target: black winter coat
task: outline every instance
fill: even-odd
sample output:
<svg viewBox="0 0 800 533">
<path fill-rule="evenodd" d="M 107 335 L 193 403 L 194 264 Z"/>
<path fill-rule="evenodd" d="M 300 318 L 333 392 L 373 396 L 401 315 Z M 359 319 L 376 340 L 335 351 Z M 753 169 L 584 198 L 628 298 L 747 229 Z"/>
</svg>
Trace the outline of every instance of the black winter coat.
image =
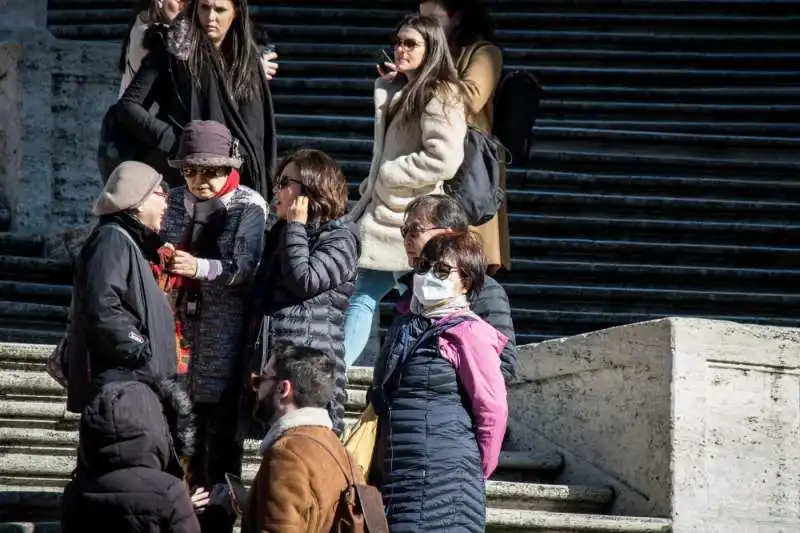
<svg viewBox="0 0 800 533">
<path fill-rule="evenodd" d="M 200 84 L 194 82 L 188 67 L 190 48 L 188 27 L 189 21 L 183 16 L 179 16 L 164 38 L 167 42 L 147 55 L 116 107 L 117 118 L 127 131 L 152 150 L 137 159 L 153 166 L 166 177 L 170 186 L 183 185 L 183 180 L 178 171 L 170 167 L 166 161 L 176 152 L 179 138 L 185 125 L 192 120 L 212 120 L 225 124 L 239 143 L 246 164 L 240 169 L 241 182 L 267 198 L 271 196 L 271 176 L 277 157 L 277 142 L 274 111 L 270 89 L 257 54 L 249 68 L 258 70 L 260 91 L 252 101 L 234 103 L 225 88 L 227 74 L 215 68 L 209 68 Z M 153 103 L 159 104 L 155 116 L 149 110 Z"/>
<path fill-rule="evenodd" d="M 256 297 L 250 322 L 247 373 L 258 373 L 266 362 L 266 354 L 278 343 L 283 342 L 315 348 L 334 356 L 336 360 L 336 400 L 330 410 L 335 432 L 344 430 L 344 402 L 346 398 L 346 367 L 344 361 L 344 318 L 355 283 L 359 250 L 359 243 L 355 227 L 341 219 L 332 221 L 317 228 L 304 226 L 298 223 L 278 222 L 269 232 L 255 284 Z"/>
<path fill-rule="evenodd" d="M 174 454 L 170 440 L 170 426 L 164 415 L 165 407 L 156 392 L 146 383 L 129 381 L 108 384 L 90 403 L 82 416 L 80 430 L 79 465 L 73 478 L 64 491 L 62 509 L 62 529 L 64 533 L 108 532 L 119 533 L 200 533 L 200 527 L 194 512 L 187 487 L 181 479 L 167 472 Z"/>
<path fill-rule="evenodd" d="M 121 214 L 102 218 L 84 245 L 76 262 L 73 290 L 73 321 L 74 334 L 68 350 L 68 409 L 79 414 L 92 397 L 106 382 L 117 379 L 119 374 L 144 373 L 160 378 L 174 376 L 176 368 L 175 322 L 170 304 L 156 283 L 148 260 L 157 260 L 157 251 L 162 242 L 158 236 L 128 214 Z"/>
</svg>

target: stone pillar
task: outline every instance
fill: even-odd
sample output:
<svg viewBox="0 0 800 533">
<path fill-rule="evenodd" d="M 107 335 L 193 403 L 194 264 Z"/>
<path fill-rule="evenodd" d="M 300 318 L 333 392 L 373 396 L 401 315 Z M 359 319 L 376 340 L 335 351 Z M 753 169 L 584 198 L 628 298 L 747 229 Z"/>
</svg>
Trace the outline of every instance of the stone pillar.
<svg viewBox="0 0 800 533">
<path fill-rule="evenodd" d="M 42 233 L 48 228 L 52 196 L 52 150 L 51 74 L 53 37 L 46 28 L 47 0 L 0 0 L 0 33 L 1 45 L 11 46 L 19 49 L 17 64 L 18 85 L 21 89 L 17 124 L 9 124 L 10 119 L 3 121 L 14 131 L 19 131 L 13 141 L 21 163 L 4 177 L 5 187 L 13 198 L 10 204 L 12 215 L 12 228 L 17 231 L 31 233 Z"/>
<path fill-rule="evenodd" d="M 21 168 L 21 100 L 22 90 L 20 80 L 19 68 L 21 53 L 21 47 L 15 43 L 0 43 L 0 228 L 4 228 L 9 224 L 11 217 L 11 207 L 15 205 L 17 196 L 17 184 Z"/>
<path fill-rule="evenodd" d="M 509 389 L 514 445 L 562 451 L 567 466 L 558 482 L 613 485 L 618 495 L 612 513 L 671 518 L 674 533 L 759 533 L 800 531 L 800 330 L 691 319 L 668 319 L 614 328 L 519 348 L 518 380 Z"/>
</svg>

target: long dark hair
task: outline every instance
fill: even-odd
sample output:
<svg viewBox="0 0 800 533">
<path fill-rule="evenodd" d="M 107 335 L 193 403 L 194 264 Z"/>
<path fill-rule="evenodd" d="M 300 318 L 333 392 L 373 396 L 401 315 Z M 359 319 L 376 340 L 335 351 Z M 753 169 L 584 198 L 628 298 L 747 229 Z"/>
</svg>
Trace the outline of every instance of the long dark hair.
<svg viewBox="0 0 800 533">
<path fill-rule="evenodd" d="M 190 19 L 190 35 L 191 49 L 189 61 L 189 70 L 196 83 L 201 84 L 205 78 L 205 74 L 210 65 L 215 64 L 221 68 L 231 93 L 238 103 L 251 100 L 260 92 L 260 74 L 253 64 L 257 60 L 258 52 L 249 13 L 247 0 L 232 0 L 236 15 L 219 50 L 216 49 L 199 23 L 198 7 L 201 0 L 192 0 L 188 12 Z"/>
<path fill-rule="evenodd" d="M 482 40 L 494 41 L 494 25 L 488 9 L 481 0 L 422 0 L 419 4 L 430 2 L 440 5 L 448 14 L 451 18 L 457 15 L 461 17 L 458 26 L 454 29 L 450 39 L 451 43 L 460 48 Z"/>
<path fill-rule="evenodd" d="M 425 53 L 417 75 L 406 85 L 403 98 L 390 109 L 390 114 L 398 117 L 402 125 L 409 125 L 419 120 L 428 104 L 434 97 L 439 96 L 446 100 L 449 105 L 461 105 L 465 92 L 465 86 L 458 73 L 449 51 L 447 40 L 439 23 L 435 18 L 412 14 L 405 17 L 396 28 L 395 36 L 404 28 L 413 29 L 420 33 L 425 43 Z"/>
<path fill-rule="evenodd" d="M 134 17 L 128 27 L 124 39 L 118 63 L 118 69 L 121 74 L 125 73 L 128 63 L 127 53 L 130 42 L 130 34 L 132 29 L 137 23 L 140 15 L 144 12 L 145 16 L 144 22 L 150 23 L 159 22 L 167 22 L 161 20 L 161 15 L 158 9 L 156 0 L 136 0 Z"/>
</svg>

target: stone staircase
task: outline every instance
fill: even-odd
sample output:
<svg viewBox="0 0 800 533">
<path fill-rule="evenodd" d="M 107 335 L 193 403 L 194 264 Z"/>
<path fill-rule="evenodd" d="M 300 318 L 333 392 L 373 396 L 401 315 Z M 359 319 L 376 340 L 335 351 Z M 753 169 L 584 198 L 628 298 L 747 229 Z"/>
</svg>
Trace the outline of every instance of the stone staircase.
<svg viewBox="0 0 800 533">
<path fill-rule="evenodd" d="M 540 1 L 490 0 L 507 66 L 532 70 L 544 88 L 531 162 L 508 173 L 513 270 L 500 276 L 510 296 L 520 344 L 664 316 L 696 316 L 760 324 L 797 325 L 799 247 L 800 85 L 800 65 L 800 1 L 719 0 L 544 0 Z M 371 94 L 374 52 L 389 42 L 392 28 L 404 10 L 414 10 L 418 3 L 393 0 L 350 0 L 333 7 L 328 1 L 250 0 L 254 20 L 267 29 L 281 56 L 281 74 L 272 82 L 282 151 L 302 146 L 320 147 L 340 159 L 354 187 L 368 172 L 372 135 Z M 115 41 L 122 38 L 131 14 L 114 0 L 49 0 L 49 28 L 58 38 Z M 19 301 L 45 303 L 44 288 L 30 286 L 20 293 Z"/>
<path fill-rule="evenodd" d="M 65 411 L 63 390 L 44 371 L 45 360 L 53 346 L 0 343 L 0 479 L 0 531 L 56 531 L 61 490 L 68 480 L 75 463 L 78 417 Z M 637 533 L 670 531 L 669 520 L 622 517 L 602 515 L 613 504 L 614 492 L 610 487 L 567 486 L 556 484 L 564 460 L 557 452 L 503 451 L 498 471 L 487 486 L 489 531 L 584 532 L 624 532 Z M 371 369 L 354 367 L 350 374 L 348 413 L 351 418 L 364 408 L 366 389 L 371 379 Z M 258 470 L 257 442 L 246 444 L 243 477 L 247 483 Z"/>
</svg>

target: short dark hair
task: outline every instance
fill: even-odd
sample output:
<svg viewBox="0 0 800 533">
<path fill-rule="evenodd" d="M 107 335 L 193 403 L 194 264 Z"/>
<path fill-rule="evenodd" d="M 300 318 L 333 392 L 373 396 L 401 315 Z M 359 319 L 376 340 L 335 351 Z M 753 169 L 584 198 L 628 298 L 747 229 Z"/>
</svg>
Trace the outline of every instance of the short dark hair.
<svg viewBox="0 0 800 533">
<path fill-rule="evenodd" d="M 405 214 L 405 220 L 414 219 L 429 223 L 437 228 L 448 229 L 459 232 L 466 232 L 470 228 L 466 213 L 460 203 L 452 197 L 440 194 L 419 196 L 406 207 Z"/>
<path fill-rule="evenodd" d="M 420 256 L 432 261 L 443 261 L 448 262 L 459 271 L 462 283 L 467 290 L 467 295 L 471 299 L 482 289 L 485 282 L 487 265 L 487 260 L 479 237 L 471 231 L 442 233 L 431 238 L 422 249 Z"/>
<path fill-rule="evenodd" d="M 315 149 L 300 149 L 286 156 L 279 164 L 275 172 L 273 183 L 278 180 L 287 166 L 293 162 L 297 167 L 306 193 L 309 199 L 309 222 L 319 224 L 323 224 L 344 215 L 347 207 L 348 191 L 346 179 L 338 163 L 326 153 Z"/>
<path fill-rule="evenodd" d="M 296 407 L 314 407 L 323 408 L 331 402 L 334 396 L 334 363 L 333 358 L 320 350 L 306 346 L 295 345 L 288 342 L 280 342 L 272 349 L 272 355 L 275 359 L 275 366 L 276 379 L 291 381 L 295 391 L 293 401 Z"/>
</svg>

